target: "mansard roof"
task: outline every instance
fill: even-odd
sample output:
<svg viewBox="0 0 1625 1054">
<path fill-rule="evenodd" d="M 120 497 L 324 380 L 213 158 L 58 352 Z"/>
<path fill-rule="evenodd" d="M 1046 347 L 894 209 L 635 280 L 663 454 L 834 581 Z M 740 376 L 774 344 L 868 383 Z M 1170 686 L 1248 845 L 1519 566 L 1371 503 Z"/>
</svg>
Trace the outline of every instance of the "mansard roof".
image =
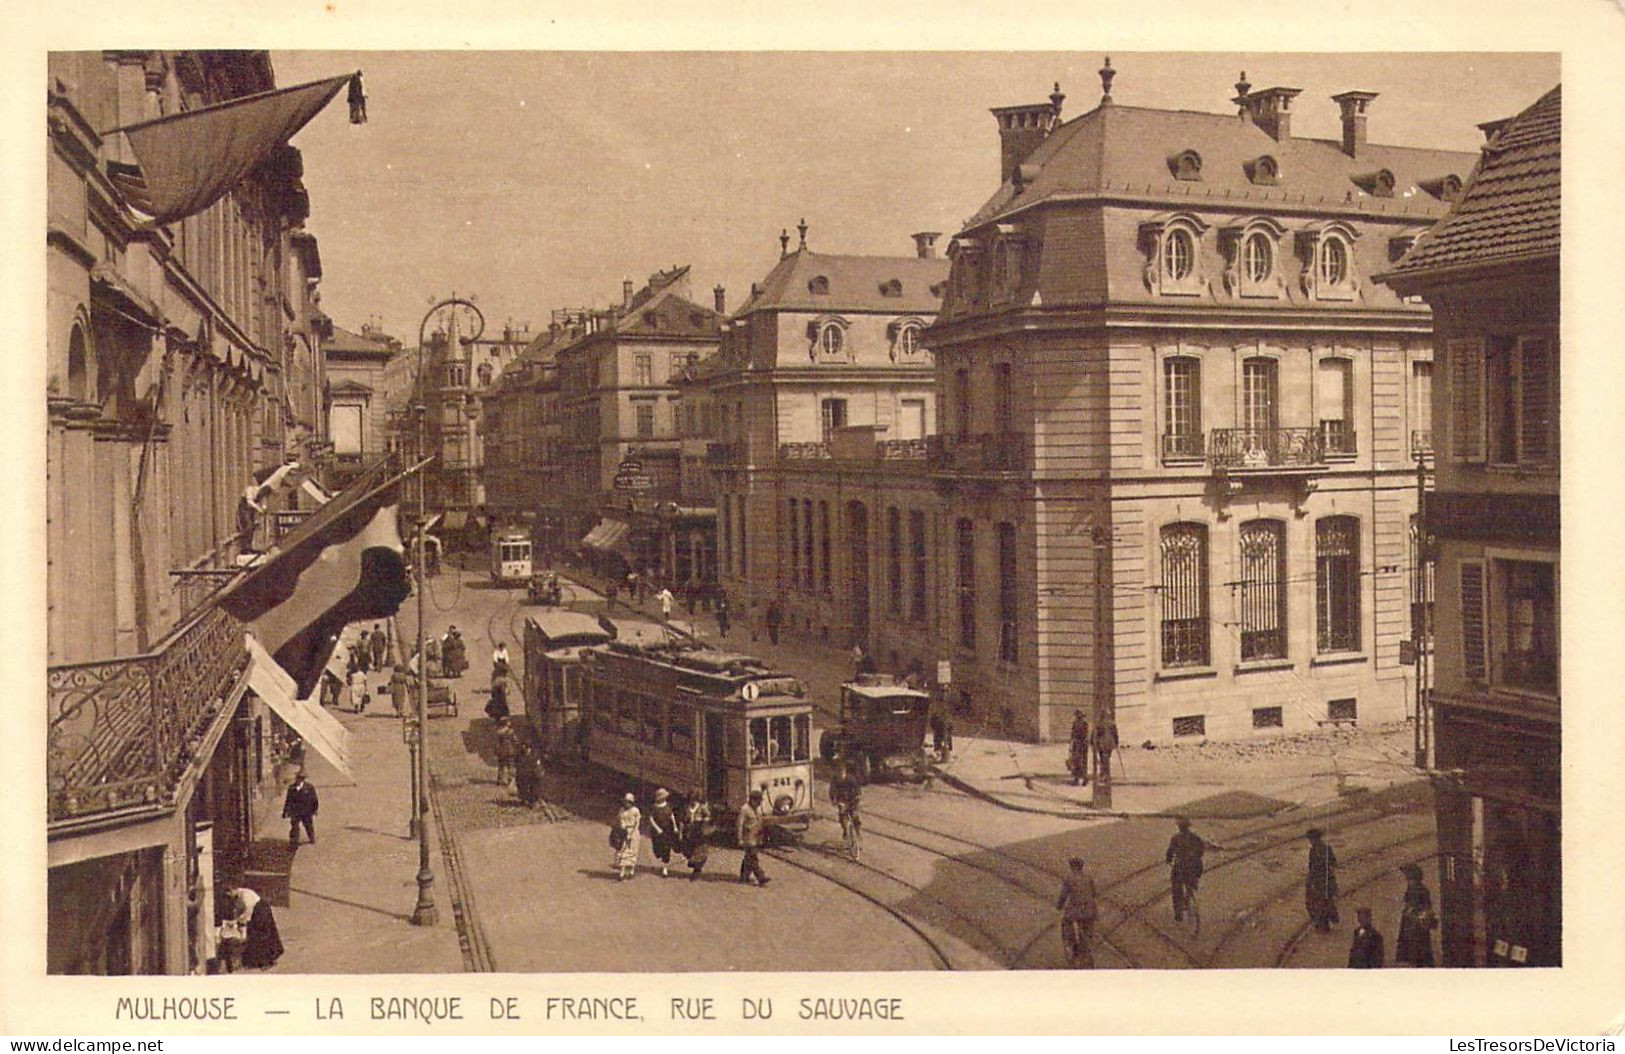
<svg viewBox="0 0 1625 1054">
<path fill-rule="evenodd" d="M 826 312 L 871 312 L 899 314 L 933 314 L 941 308 L 941 288 L 948 278 L 950 261 L 939 257 L 835 255 L 800 249 L 781 258 L 735 314 L 738 318 L 763 309 Z"/>
</svg>

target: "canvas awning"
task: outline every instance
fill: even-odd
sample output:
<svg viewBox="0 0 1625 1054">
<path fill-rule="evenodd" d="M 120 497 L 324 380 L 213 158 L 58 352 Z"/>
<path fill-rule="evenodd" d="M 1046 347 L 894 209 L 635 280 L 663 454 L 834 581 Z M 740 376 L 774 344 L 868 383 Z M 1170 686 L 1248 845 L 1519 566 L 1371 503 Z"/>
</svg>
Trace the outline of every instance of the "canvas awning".
<svg viewBox="0 0 1625 1054">
<path fill-rule="evenodd" d="M 606 551 L 617 549 L 621 547 L 629 530 L 629 524 L 620 521 L 604 519 L 583 538 L 582 543 L 588 547 Z"/>
<path fill-rule="evenodd" d="M 460 531 L 465 528 L 467 521 L 467 513 L 462 510 L 449 510 L 444 515 L 444 526 L 449 531 Z"/>
<path fill-rule="evenodd" d="M 316 698 L 297 699 L 295 682 L 276 663 L 250 633 L 245 640 L 251 657 L 248 675 L 249 687 L 311 747 L 330 763 L 352 784 L 356 783 L 351 768 L 351 752 L 350 733 L 339 721 L 321 707 Z"/>
</svg>

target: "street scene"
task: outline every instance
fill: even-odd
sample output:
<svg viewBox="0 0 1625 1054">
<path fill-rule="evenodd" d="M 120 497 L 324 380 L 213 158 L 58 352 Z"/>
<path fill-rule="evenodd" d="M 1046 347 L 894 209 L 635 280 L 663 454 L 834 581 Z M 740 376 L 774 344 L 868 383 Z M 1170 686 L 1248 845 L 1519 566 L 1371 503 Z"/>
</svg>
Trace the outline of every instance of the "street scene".
<svg viewBox="0 0 1625 1054">
<path fill-rule="evenodd" d="M 812 99 L 787 86 L 803 54 L 468 53 L 487 76 L 474 87 L 452 53 L 218 51 L 53 52 L 49 95 L 47 969 L 51 974 L 370 974 L 1547 967 L 1563 965 L 1559 637 L 1559 69 L 1556 55 L 826 54 L 832 86 Z M 757 100 L 725 124 L 700 118 L 740 97 Z"/>
</svg>

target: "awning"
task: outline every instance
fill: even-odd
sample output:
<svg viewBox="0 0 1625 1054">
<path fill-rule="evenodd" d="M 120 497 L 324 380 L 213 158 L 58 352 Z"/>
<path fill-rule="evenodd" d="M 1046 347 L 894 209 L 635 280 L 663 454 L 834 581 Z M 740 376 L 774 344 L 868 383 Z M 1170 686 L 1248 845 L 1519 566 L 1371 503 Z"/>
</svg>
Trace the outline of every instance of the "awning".
<svg viewBox="0 0 1625 1054">
<path fill-rule="evenodd" d="M 460 531 L 465 528 L 467 521 L 467 513 L 462 510 L 450 510 L 444 514 L 444 525 L 448 531 Z"/>
<path fill-rule="evenodd" d="M 250 688 L 310 746 L 329 762 L 352 784 L 356 782 L 351 769 L 351 750 L 350 733 L 339 721 L 321 707 L 316 698 L 295 699 L 296 686 L 293 681 L 265 651 L 251 633 L 244 637 L 251 657 L 248 678 Z"/>
<path fill-rule="evenodd" d="M 629 524 L 620 521 L 607 519 L 601 521 L 583 539 L 583 544 L 589 547 L 607 551 L 621 547 L 629 530 Z"/>
<path fill-rule="evenodd" d="M 308 497 L 319 508 L 331 500 L 332 495 L 312 479 L 306 478 L 300 485 L 300 491 Z"/>
</svg>

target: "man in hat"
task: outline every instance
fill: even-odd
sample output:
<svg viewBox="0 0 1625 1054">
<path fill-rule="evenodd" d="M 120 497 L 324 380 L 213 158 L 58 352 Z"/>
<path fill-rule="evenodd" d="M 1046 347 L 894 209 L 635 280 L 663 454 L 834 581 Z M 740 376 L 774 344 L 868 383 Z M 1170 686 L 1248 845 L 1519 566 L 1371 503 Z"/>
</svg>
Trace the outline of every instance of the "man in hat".
<svg viewBox="0 0 1625 1054">
<path fill-rule="evenodd" d="M 1073 965 L 1084 968 L 1092 968 L 1094 964 L 1092 951 L 1093 931 L 1098 912 L 1096 884 L 1081 856 L 1069 859 L 1070 872 L 1064 879 L 1057 907 L 1062 913 L 1062 927 L 1063 939 L 1070 953 Z"/>
<path fill-rule="evenodd" d="M 1090 749 L 1090 727 L 1086 715 L 1080 710 L 1075 710 L 1070 732 L 1070 747 L 1068 759 L 1068 766 L 1074 786 L 1088 783 L 1088 760 Z"/>
<path fill-rule="evenodd" d="M 1308 857 L 1305 893 L 1307 910 L 1315 929 L 1320 932 L 1329 932 L 1332 925 L 1339 921 L 1337 906 L 1336 858 L 1331 846 L 1324 839 L 1324 832 L 1318 828 L 1311 828 L 1305 834 L 1310 843 Z"/>
<path fill-rule="evenodd" d="M 1357 909 L 1358 924 L 1353 936 L 1348 961 L 1348 968 L 1381 968 L 1384 964 L 1384 938 L 1373 926 L 1371 908 L 1361 907 Z"/>
<path fill-rule="evenodd" d="M 307 782 L 305 769 L 301 768 L 286 793 L 282 817 L 290 820 L 289 839 L 290 846 L 298 846 L 298 829 L 303 826 L 310 843 L 314 845 L 316 838 L 314 832 L 313 821 L 319 807 L 318 795 L 314 787 Z"/>
<path fill-rule="evenodd" d="M 1203 856 L 1207 845 L 1201 837 L 1192 832 L 1189 817 L 1177 817 L 1177 832 L 1172 837 L 1165 853 L 1165 862 L 1170 865 L 1171 894 L 1175 921 L 1180 921 L 1188 908 L 1200 924 L 1195 899 L 1198 883 L 1204 869 Z"/>
<path fill-rule="evenodd" d="M 763 796 L 760 790 L 752 790 L 749 795 L 748 804 L 739 811 L 736 833 L 738 842 L 744 853 L 741 863 L 739 881 L 747 885 L 753 876 L 759 885 L 765 887 L 770 880 L 761 869 L 758 852 L 763 837 Z"/>
</svg>

